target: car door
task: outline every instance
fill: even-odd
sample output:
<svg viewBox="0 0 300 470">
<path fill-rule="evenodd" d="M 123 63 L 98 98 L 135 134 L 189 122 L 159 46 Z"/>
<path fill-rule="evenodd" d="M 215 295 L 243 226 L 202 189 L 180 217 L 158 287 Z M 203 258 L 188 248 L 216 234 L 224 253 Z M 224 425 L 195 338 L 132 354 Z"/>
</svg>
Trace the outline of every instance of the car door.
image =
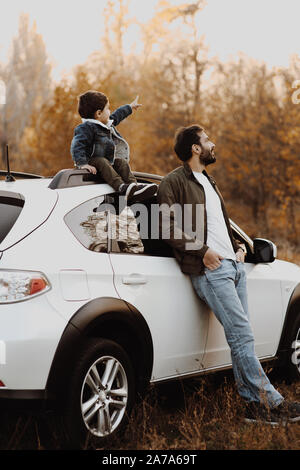
<svg viewBox="0 0 300 470">
<path fill-rule="evenodd" d="M 194 293 L 189 276 L 183 274 L 172 255 L 165 256 L 167 250 L 155 251 L 149 239 L 142 242 L 142 249 L 138 242 L 131 244 L 131 248 L 118 241 L 112 244 L 110 252 L 110 258 L 113 271 L 115 287 L 120 298 L 128 302 L 138 309 L 144 317 L 149 326 L 152 337 L 154 350 L 154 361 L 152 377 L 152 381 L 175 376 L 193 373 L 203 369 L 203 358 L 207 334 L 208 320 L 207 309 Z M 129 226 L 134 226 L 135 221 L 132 211 L 130 216 Z M 138 231 L 133 229 L 132 238 L 137 241 Z M 126 215 L 126 210 L 121 214 Z"/>
<path fill-rule="evenodd" d="M 250 321 L 253 330 L 255 341 L 255 349 L 256 353 L 259 358 L 271 357 L 275 354 L 279 339 L 278 335 L 281 330 L 282 322 L 282 306 L 281 285 L 274 267 L 273 263 L 263 263 L 255 264 L 248 262 L 246 257 L 245 267 L 247 275 L 247 286 Z M 218 321 L 212 311 L 209 311 L 209 328 L 206 349 L 203 361 L 205 369 L 220 367 L 231 364 L 231 358 L 230 349 L 227 343 L 222 325 Z M 233 229 L 234 237 L 241 240 L 247 246 L 247 251 L 251 250 L 252 241 L 239 227 L 234 224 Z"/>
</svg>

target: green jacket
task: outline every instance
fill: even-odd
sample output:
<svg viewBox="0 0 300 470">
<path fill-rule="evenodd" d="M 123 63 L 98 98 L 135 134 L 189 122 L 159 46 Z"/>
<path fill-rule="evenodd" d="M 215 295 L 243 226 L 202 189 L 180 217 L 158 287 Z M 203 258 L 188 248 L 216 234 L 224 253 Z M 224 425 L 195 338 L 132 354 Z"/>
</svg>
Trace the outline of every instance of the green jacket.
<svg viewBox="0 0 300 470">
<path fill-rule="evenodd" d="M 207 238 L 207 217 L 205 203 L 205 195 L 204 188 L 195 177 L 188 163 L 184 162 L 184 164 L 174 170 L 164 177 L 159 186 L 158 193 L 158 200 L 160 208 L 160 236 L 168 243 L 172 246 L 176 258 L 183 273 L 192 274 L 203 274 L 204 270 L 203 258 L 208 248 L 206 244 Z M 233 237 L 228 216 L 225 207 L 224 201 L 214 179 L 204 171 L 203 174 L 207 177 L 219 196 L 225 221 L 234 251 L 236 252 L 239 247 L 238 242 Z"/>
</svg>

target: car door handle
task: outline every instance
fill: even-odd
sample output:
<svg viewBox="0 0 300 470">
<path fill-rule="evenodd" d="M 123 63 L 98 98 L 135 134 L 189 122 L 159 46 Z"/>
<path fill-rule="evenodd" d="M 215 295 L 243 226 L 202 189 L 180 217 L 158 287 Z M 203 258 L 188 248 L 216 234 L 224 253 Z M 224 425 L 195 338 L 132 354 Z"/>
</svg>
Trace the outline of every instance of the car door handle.
<svg viewBox="0 0 300 470">
<path fill-rule="evenodd" d="M 130 285 L 136 285 L 145 284 L 147 283 L 147 279 L 145 276 L 138 274 L 131 274 L 128 276 L 126 276 L 122 278 L 122 280 L 123 284 Z"/>
</svg>

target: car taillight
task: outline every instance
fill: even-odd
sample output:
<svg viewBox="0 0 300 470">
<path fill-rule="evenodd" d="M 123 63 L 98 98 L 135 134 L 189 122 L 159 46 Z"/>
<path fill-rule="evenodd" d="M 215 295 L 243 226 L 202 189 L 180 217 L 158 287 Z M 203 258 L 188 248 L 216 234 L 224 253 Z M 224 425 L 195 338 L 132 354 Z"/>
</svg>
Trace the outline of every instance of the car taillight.
<svg viewBox="0 0 300 470">
<path fill-rule="evenodd" d="M 0 270 L 0 304 L 23 301 L 45 292 L 50 289 L 50 284 L 46 277 L 43 273 L 30 271 L 8 270 Z"/>
</svg>

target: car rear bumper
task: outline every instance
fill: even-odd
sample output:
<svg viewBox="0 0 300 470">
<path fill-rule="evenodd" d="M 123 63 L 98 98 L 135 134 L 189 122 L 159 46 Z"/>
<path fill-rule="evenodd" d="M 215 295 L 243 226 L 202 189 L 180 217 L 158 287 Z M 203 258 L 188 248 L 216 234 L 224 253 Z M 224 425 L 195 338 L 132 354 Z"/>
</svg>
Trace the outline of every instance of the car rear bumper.
<svg viewBox="0 0 300 470">
<path fill-rule="evenodd" d="M 46 398 L 46 391 L 44 390 L 15 390 L 9 389 L 5 387 L 0 387 L 0 400 L 45 400 Z"/>
<path fill-rule="evenodd" d="M 50 369 L 57 346 L 66 325 L 65 321 L 50 305 L 46 297 L 42 295 L 31 300 L 9 304 L 1 305 L 0 317 L 0 398 L 8 395 L 12 397 L 19 395 L 25 397 L 39 396 L 41 391 L 45 389 Z"/>
</svg>

